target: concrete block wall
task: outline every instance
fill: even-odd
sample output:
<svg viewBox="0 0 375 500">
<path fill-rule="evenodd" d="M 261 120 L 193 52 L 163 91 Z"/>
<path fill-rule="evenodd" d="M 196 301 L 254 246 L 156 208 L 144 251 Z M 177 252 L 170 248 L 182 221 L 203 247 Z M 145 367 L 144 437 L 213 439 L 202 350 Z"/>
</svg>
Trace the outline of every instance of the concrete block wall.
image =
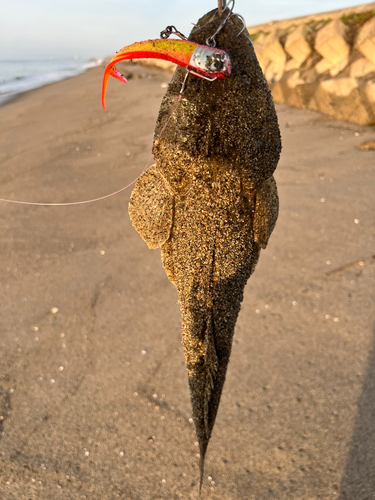
<svg viewBox="0 0 375 500">
<path fill-rule="evenodd" d="M 276 31 L 268 35 L 261 34 L 255 43 L 255 49 L 259 62 L 268 81 L 278 81 L 283 75 L 285 71 L 285 65 L 287 56 L 280 42 L 280 33 Z"/>
<path fill-rule="evenodd" d="M 358 34 L 356 46 L 361 53 L 369 60 L 375 65 L 375 17 L 374 17 L 364 25 Z"/>
<path fill-rule="evenodd" d="M 334 66 L 338 65 L 342 60 L 347 60 L 350 52 L 349 44 L 346 41 L 346 34 L 347 30 L 344 24 L 338 19 L 330 22 L 324 27 L 318 31 L 315 40 L 315 50 L 325 59 Z"/>
<path fill-rule="evenodd" d="M 293 20 L 272 23 L 258 27 L 258 31 L 249 27 L 249 32 L 254 38 L 254 48 L 261 66 L 271 89 L 275 102 L 284 103 L 299 107 L 317 110 L 341 120 L 345 120 L 364 125 L 375 125 L 375 1 L 374 9 L 366 11 L 365 6 L 354 7 L 348 10 L 334 13 L 327 19 L 320 15 L 299 19 L 299 24 Z"/>
<path fill-rule="evenodd" d="M 310 45 L 307 40 L 307 36 L 309 32 L 309 28 L 305 25 L 301 25 L 293 31 L 288 35 L 285 41 L 285 51 L 299 67 L 301 66 L 310 55 L 312 53 L 312 49 Z"/>
</svg>

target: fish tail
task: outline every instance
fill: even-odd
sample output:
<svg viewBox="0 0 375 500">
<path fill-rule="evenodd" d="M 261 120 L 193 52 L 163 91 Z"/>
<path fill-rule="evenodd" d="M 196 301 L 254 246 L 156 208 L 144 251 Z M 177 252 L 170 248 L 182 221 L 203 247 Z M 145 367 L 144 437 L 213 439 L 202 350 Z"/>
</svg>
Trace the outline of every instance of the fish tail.
<svg viewBox="0 0 375 500">
<path fill-rule="evenodd" d="M 216 418 L 223 388 L 230 356 L 235 325 L 243 297 L 243 290 L 257 259 L 257 255 L 250 255 L 248 259 L 235 275 L 229 279 L 216 281 L 210 272 L 209 265 L 207 271 L 208 280 L 198 279 L 187 287 L 179 286 L 179 299 L 182 315 L 182 337 L 186 362 L 192 407 L 192 413 L 200 452 L 199 463 L 200 476 L 199 491 L 202 487 L 203 480 L 205 456 Z"/>
<path fill-rule="evenodd" d="M 211 435 L 218 405 L 217 390 L 217 378 L 219 370 L 219 360 L 215 344 L 215 337 L 213 316 L 213 312 L 212 308 L 208 308 L 200 314 L 199 321 L 196 317 L 194 321 L 185 323 L 184 334 L 185 342 L 190 347 L 193 339 L 199 330 L 201 334 L 200 349 L 200 354 L 195 364 L 188 364 L 189 368 L 189 381 L 193 411 L 193 415 L 199 447 L 199 468 L 200 472 L 199 491 L 200 493 L 203 483 L 204 465 L 207 448 Z M 212 399 L 216 394 L 217 403 L 215 404 Z M 187 355 L 191 352 L 187 349 Z"/>
<path fill-rule="evenodd" d="M 200 479 L 199 484 L 199 496 L 201 495 L 202 485 L 203 484 L 204 466 L 206 451 L 207 451 L 208 441 L 200 441 L 199 444 L 200 455 L 199 460 Z"/>
</svg>

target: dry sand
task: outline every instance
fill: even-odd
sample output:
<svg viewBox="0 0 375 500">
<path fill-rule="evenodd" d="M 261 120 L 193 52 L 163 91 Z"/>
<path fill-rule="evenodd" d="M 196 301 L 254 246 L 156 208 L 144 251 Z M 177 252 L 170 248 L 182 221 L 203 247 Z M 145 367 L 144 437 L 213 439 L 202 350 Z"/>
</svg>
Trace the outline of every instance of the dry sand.
<svg viewBox="0 0 375 500">
<path fill-rule="evenodd" d="M 127 500 L 193 499 L 197 496 L 198 462 L 180 334 L 180 316 L 176 291 L 162 269 L 159 251 L 150 251 L 132 227 L 126 210 L 131 190 L 96 204 L 73 207 L 32 207 L 1 203 L 0 423 L 0 500 L 56 499 Z M 374 226 L 375 152 L 356 149 L 358 144 L 375 139 L 374 129 L 329 120 L 317 113 L 277 105 L 284 147 L 276 174 L 281 202 L 279 222 L 246 289 L 219 414 L 207 454 L 203 499 L 245 500 L 370 500 L 375 499 L 375 336 L 374 319 L 375 261 Z M 148 161 L 157 111 L 169 76 L 158 69 L 129 66 L 135 77 L 126 86 L 114 80 L 109 83 L 106 114 L 100 108 L 101 67 L 76 77 L 25 94 L 0 109 L 0 197 L 32 201 L 77 201 L 103 195 L 122 187 L 139 175 Z M 327 273 L 354 261 L 358 263 L 324 277 Z"/>
</svg>

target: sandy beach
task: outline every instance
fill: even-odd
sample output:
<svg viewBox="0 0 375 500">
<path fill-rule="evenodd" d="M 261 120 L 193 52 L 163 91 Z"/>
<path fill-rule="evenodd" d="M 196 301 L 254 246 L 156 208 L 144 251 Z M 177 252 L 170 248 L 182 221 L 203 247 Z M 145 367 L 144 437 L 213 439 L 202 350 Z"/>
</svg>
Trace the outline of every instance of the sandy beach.
<svg viewBox="0 0 375 500">
<path fill-rule="evenodd" d="M 150 251 L 131 225 L 127 211 L 131 188 L 99 203 L 68 207 L 38 207 L 1 203 L 0 272 L 0 499 L 5 500 L 170 500 L 198 498 L 198 461 L 180 333 L 180 315 L 176 291 L 165 275 L 158 251 Z M 375 500 L 375 219 L 374 215 L 375 151 L 362 151 L 356 146 L 375 139 L 375 128 L 334 121 L 318 113 L 277 105 L 284 149 L 276 174 L 280 199 L 280 216 L 271 240 L 246 288 L 219 412 L 207 454 L 202 499 L 223 500 Z M 103 68 L 96 68 L 78 76 L 29 92 L 0 108 L 0 198 L 39 202 L 70 202 L 100 197 L 131 183 L 143 170 L 149 160 L 157 112 L 171 75 L 156 68 L 127 64 L 128 84 L 109 81 L 106 113 L 101 108 L 100 96 Z"/>
</svg>

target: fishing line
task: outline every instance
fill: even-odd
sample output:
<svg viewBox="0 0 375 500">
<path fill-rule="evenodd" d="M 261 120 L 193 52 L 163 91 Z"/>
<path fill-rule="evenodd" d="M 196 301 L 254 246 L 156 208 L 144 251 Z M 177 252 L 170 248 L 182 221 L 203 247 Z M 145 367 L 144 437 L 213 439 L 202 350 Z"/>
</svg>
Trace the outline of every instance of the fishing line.
<svg viewBox="0 0 375 500">
<path fill-rule="evenodd" d="M 222 16 L 223 6 L 223 0 L 218 0 L 218 12 L 220 17 Z"/>
<path fill-rule="evenodd" d="M 51 203 L 29 202 L 14 200 L 4 199 L 0 198 L 0 202 L 4 202 L 18 204 L 26 205 L 43 206 L 69 206 L 80 205 L 97 202 L 108 198 L 116 195 L 120 193 L 128 188 L 134 184 L 139 178 L 148 168 L 151 160 L 153 156 L 152 152 L 145 167 L 139 176 L 130 183 L 122 188 L 114 192 L 104 196 L 93 199 L 75 202 L 59 203 Z M 188 75 L 186 75 L 183 85 L 179 94 L 178 99 L 171 113 L 163 127 L 159 135 L 156 140 L 160 139 L 164 131 L 167 126 L 180 103 L 182 95 L 185 89 L 185 85 L 186 79 Z"/>
</svg>

